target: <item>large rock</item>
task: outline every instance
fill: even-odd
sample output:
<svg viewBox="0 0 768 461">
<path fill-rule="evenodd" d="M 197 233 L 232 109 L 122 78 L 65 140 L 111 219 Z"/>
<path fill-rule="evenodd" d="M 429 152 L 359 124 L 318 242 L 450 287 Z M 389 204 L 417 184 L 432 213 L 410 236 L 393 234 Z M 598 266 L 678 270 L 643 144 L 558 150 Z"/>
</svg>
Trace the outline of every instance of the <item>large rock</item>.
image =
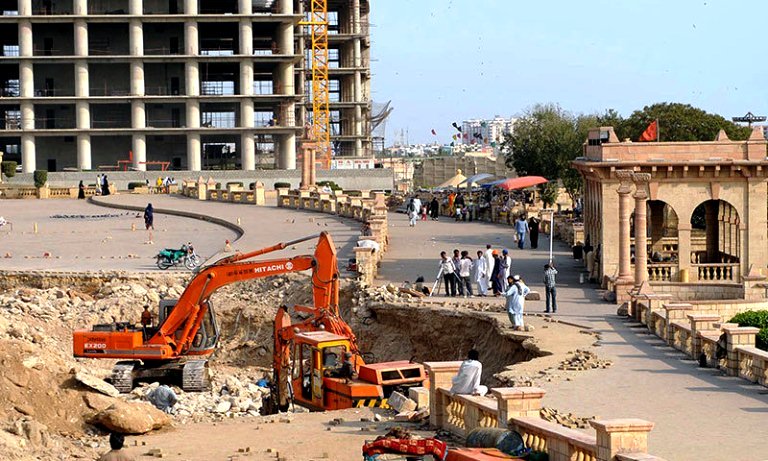
<svg viewBox="0 0 768 461">
<path fill-rule="evenodd" d="M 145 403 L 128 403 L 117 399 L 110 407 L 96 414 L 90 422 L 101 425 L 111 431 L 127 434 L 143 434 L 163 427 L 171 423 L 171 419 L 168 415 L 149 404 Z"/>
<path fill-rule="evenodd" d="M 115 387 L 103 380 L 80 371 L 75 374 L 75 379 L 82 384 L 89 388 L 102 393 L 111 397 L 117 397 L 120 393 Z"/>
</svg>

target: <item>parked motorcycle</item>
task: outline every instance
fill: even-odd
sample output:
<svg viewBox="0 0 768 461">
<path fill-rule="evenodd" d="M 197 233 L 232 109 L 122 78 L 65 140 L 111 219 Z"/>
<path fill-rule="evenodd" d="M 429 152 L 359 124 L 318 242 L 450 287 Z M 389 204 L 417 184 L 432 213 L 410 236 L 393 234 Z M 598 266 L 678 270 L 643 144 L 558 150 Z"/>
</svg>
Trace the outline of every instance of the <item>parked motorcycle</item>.
<svg viewBox="0 0 768 461">
<path fill-rule="evenodd" d="M 183 265 L 190 270 L 193 270 L 202 263 L 201 259 L 196 253 L 192 244 L 188 243 L 179 249 L 171 249 L 167 248 L 162 250 L 158 253 L 156 263 L 158 268 L 165 270 L 173 266 Z"/>
</svg>

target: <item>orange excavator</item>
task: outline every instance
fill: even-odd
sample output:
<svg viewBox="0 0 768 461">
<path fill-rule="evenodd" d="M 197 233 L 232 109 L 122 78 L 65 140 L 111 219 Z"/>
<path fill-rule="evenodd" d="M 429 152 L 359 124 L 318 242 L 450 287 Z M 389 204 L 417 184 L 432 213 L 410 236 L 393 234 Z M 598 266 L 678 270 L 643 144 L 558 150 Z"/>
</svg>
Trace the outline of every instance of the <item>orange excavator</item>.
<svg viewBox="0 0 768 461">
<path fill-rule="evenodd" d="M 294 306 L 295 311 L 312 314 L 308 319 L 293 325 L 286 306 L 279 307 L 275 321 L 273 379 L 270 407 L 274 409 L 286 409 L 291 401 L 312 410 L 325 410 L 363 406 L 386 405 L 386 398 L 395 388 L 424 385 L 426 376 L 422 365 L 404 361 L 365 365 L 351 328 L 341 317 L 338 310 L 339 278 L 335 246 L 329 234 L 323 233 L 276 245 L 251 252 L 226 257 L 200 269 L 178 300 L 164 300 L 160 302 L 157 327 L 138 327 L 127 321 L 95 325 L 89 330 L 78 330 L 73 333 L 73 348 L 75 357 L 120 359 L 113 368 L 112 383 L 120 392 L 130 392 L 135 381 L 163 379 L 178 383 L 186 391 L 201 391 L 209 388 L 208 358 L 216 349 L 221 334 L 210 297 L 220 287 L 242 281 L 293 272 L 312 271 L 313 307 Z M 276 251 L 313 239 L 319 239 L 314 254 L 274 260 L 252 260 L 257 256 Z"/>
</svg>

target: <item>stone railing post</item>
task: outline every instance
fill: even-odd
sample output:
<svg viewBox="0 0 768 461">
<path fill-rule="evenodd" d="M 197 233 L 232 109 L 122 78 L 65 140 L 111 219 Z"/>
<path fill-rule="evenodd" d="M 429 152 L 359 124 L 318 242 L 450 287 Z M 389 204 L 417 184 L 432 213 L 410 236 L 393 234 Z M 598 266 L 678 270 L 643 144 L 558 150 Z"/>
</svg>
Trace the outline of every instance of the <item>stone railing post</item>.
<svg viewBox="0 0 768 461">
<path fill-rule="evenodd" d="M 266 202 L 265 186 L 262 182 L 257 181 L 254 186 L 254 205 L 264 206 Z"/>
<path fill-rule="evenodd" d="M 750 266 L 748 274 L 747 274 L 742 277 L 742 281 L 744 288 L 744 296 L 745 300 L 752 301 L 761 300 L 766 298 L 766 284 L 765 286 L 766 277 L 761 274 L 754 266 Z"/>
<path fill-rule="evenodd" d="M 374 269 L 376 262 L 374 256 L 374 252 L 371 248 L 361 247 L 355 247 L 354 250 L 356 263 L 361 282 L 366 286 L 370 286 L 373 282 L 375 274 L 374 273 Z"/>
<path fill-rule="evenodd" d="M 492 394 L 496 397 L 498 408 L 498 421 L 499 427 L 509 427 L 509 422 L 512 417 L 538 417 L 542 406 L 542 400 L 546 392 L 544 389 L 532 387 L 522 387 L 520 388 L 495 388 L 491 390 Z"/>
<path fill-rule="evenodd" d="M 755 346 L 755 338 L 760 329 L 753 327 L 741 327 L 728 325 L 723 327 L 727 340 L 727 348 L 726 371 L 727 375 L 732 376 L 739 376 L 739 360 L 737 348 L 741 346 Z"/>
<path fill-rule="evenodd" d="M 654 423 L 639 419 L 617 419 L 613 420 L 590 421 L 591 426 L 596 430 L 597 456 L 597 461 L 614 461 L 617 454 L 622 453 L 648 453 L 648 434 L 654 428 Z"/>
<path fill-rule="evenodd" d="M 694 360 L 698 360 L 699 356 L 702 352 L 702 342 L 700 334 L 708 332 L 715 331 L 714 323 L 720 321 L 720 315 L 694 314 L 688 314 L 687 316 L 690 322 L 692 342 L 692 348 L 691 355 Z"/>
<path fill-rule="evenodd" d="M 663 305 L 666 312 L 666 326 L 667 330 L 666 335 L 667 344 L 674 347 L 675 338 L 674 331 L 673 322 L 685 320 L 688 312 L 693 310 L 693 305 L 686 303 L 667 303 Z"/>
<path fill-rule="evenodd" d="M 447 403 L 438 388 L 450 388 L 452 384 L 451 380 L 458 372 L 462 362 L 457 361 L 451 362 L 425 362 L 424 365 L 429 378 L 430 408 L 430 425 L 436 427 L 443 429 Z"/>
</svg>

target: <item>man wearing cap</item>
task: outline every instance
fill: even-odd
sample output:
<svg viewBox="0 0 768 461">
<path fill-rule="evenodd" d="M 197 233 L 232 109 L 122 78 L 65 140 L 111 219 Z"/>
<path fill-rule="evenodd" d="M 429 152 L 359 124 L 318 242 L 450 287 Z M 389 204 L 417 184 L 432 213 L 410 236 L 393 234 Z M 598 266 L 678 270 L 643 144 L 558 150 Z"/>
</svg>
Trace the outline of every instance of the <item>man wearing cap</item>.
<svg viewBox="0 0 768 461">
<path fill-rule="evenodd" d="M 512 323 L 515 330 L 522 330 L 524 327 L 523 317 L 525 297 L 530 291 L 519 275 L 509 276 L 508 281 L 509 285 L 504 294 L 506 298 L 506 306 L 509 318 Z"/>
</svg>

